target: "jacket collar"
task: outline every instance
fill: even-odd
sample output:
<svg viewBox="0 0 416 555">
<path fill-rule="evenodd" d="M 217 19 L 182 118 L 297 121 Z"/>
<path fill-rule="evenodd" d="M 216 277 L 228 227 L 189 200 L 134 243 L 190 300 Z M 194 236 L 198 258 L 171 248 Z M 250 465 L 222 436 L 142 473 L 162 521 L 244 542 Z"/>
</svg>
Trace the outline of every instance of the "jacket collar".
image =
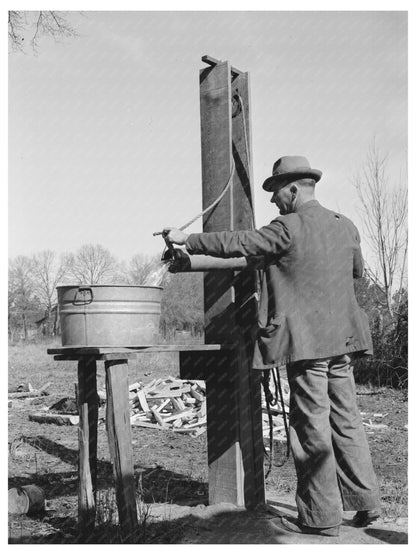
<svg viewBox="0 0 416 555">
<path fill-rule="evenodd" d="M 322 205 L 315 199 L 313 200 L 308 201 L 300 206 L 295 212 L 296 213 L 302 212 L 311 208 L 315 208 Z"/>
</svg>

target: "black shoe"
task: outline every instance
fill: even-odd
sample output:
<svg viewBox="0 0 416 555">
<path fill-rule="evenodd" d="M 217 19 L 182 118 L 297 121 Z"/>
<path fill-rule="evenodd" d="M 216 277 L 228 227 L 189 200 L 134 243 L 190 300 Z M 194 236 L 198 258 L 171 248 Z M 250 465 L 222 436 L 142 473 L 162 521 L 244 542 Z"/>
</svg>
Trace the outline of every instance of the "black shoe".
<svg viewBox="0 0 416 555">
<path fill-rule="evenodd" d="M 357 511 L 352 520 L 352 524 L 357 527 L 365 527 L 376 521 L 380 517 L 379 510 L 365 510 L 363 511 Z"/>
<path fill-rule="evenodd" d="M 309 534 L 323 536 L 331 537 L 335 537 L 339 536 L 340 526 L 331 527 L 325 528 L 320 528 L 310 527 L 303 525 L 297 521 L 292 522 L 281 516 L 281 522 L 284 528 L 289 531 L 301 534 Z"/>
</svg>

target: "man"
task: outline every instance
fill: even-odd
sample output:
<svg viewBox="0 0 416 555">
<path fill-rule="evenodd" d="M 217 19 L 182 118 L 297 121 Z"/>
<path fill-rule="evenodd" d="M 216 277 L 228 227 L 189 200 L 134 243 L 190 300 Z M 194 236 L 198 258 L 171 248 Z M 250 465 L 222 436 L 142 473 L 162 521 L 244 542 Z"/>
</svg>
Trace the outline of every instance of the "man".
<svg viewBox="0 0 416 555">
<path fill-rule="evenodd" d="M 356 402 L 354 381 L 351 362 L 354 357 L 372 354 L 372 343 L 367 317 L 359 307 L 355 298 L 353 278 L 362 277 L 363 267 L 359 234 L 353 223 L 342 215 L 323 208 L 315 198 L 315 186 L 323 172 L 311 168 L 307 159 L 300 156 L 284 156 L 273 165 L 273 175 L 264 182 L 263 189 L 272 193 L 271 202 L 277 205 L 281 215 L 259 230 L 188 234 L 166 227 L 167 239 L 173 243 L 185 246 L 189 254 L 204 254 L 226 258 L 243 256 L 248 258 L 262 256 L 264 268 L 259 313 L 259 327 L 253 363 L 253 368 L 266 369 L 286 364 L 290 388 L 290 441 L 297 474 L 296 500 L 299 519 L 292 521 L 282 518 L 282 525 L 293 532 L 337 536 L 342 519 L 342 510 L 357 510 L 353 523 L 357 526 L 366 526 L 378 517 L 380 505 L 378 487 L 365 434 Z"/>
</svg>

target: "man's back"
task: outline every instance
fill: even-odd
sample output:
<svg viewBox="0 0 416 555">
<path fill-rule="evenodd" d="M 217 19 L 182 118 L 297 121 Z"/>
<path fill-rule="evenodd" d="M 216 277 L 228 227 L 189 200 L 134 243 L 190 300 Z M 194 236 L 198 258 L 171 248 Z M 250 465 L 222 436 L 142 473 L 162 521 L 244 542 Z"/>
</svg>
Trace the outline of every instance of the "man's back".
<svg viewBox="0 0 416 555">
<path fill-rule="evenodd" d="M 263 288 L 267 289 L 267 304 L 263 296 L 260 312 L 260 326 L 272 329 L 272 337 L 260 337 L 260 343 L 266 346 L 267 359 L 277 364 L 297 360 L 334 356 L 354 351 L 368 351 L 372 346 L 365 314 L 359 308 L 354 294 L 353 275 L 358 278 L 362 273 L 362 262 L 358 232 L 353 224 L 345 217 L 322 207 L 317 201 L 313 200 L 302 205 L 296 212 L 277 218 L 286 228 L 290 237 L 290 246 L 288 250 L 271 260 L 266 270 Z M 274 322 L 276 329 L 270 327 Z"/>
<path fill-rule="evenodd" d="M 263 368 L 305 359 L 325 358 L 352 352 L 370 353 L 372 346 L 367 317 L 359 308 L 354 294 L 353 277 L 362 275 L 362 261 L 358 232 L 353 224 L 346 218 L 322 207 L 315 199 L 301 205 L 295 212 L 281 216 L 259 230 L 190 234 L 185 244 L 190 254 L 208 254 L 225 258 L 235 256 L 255 257 L 262 256 L 266 262 L 262 285 L 259 313 L 259 337 L 254 359 L 254 367 Z"/>
</svg>

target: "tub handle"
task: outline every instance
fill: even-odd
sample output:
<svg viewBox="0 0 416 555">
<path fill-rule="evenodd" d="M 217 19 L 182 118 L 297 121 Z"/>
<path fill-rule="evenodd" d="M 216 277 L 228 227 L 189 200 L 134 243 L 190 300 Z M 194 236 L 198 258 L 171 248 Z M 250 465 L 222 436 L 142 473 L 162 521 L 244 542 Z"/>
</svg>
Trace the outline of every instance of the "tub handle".
<svg viewBox="0 0 416 555">
<path fill-rule="evenodd" d="M 79 287 L 75 295 L 73 303 L 75 305 L 80 305 L 91 304 L 93 301 L 93 292 L 91 288 L 89 287 Z M 88 293 L 90 294 L 89 298 L 86 298 Z M 78 298 L 79 293 L 82 297 L 83 298 Z"/>
</svg>

